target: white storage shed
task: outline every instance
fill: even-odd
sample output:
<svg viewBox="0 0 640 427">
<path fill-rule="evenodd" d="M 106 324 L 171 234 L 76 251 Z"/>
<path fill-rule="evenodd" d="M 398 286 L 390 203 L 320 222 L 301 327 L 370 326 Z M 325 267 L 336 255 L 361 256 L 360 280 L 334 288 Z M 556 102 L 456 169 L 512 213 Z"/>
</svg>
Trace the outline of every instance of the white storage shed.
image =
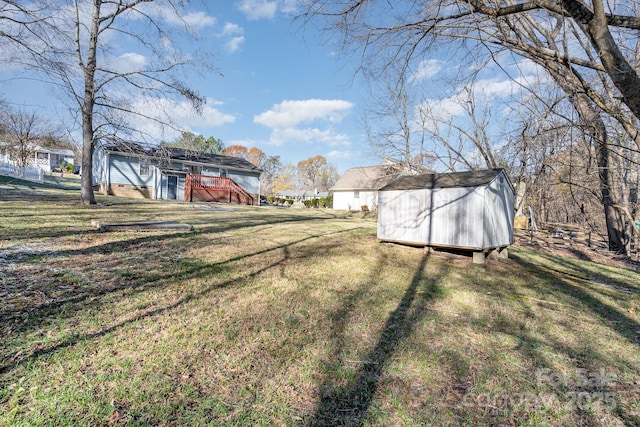
<svg viewBox="0 0 640 427">
<path fill-rule="evenodd" d="M 514 203 L 514 188 L 503 169 L 493 169 L 443 174 L 432 174 L 400 177 L 379 190 L 378 223 L 377 235 L 380 240 L 423 246 L 464 249 L 474 251 L 474 262 L 482 262 L 487 254 L 496 249 L 500 252 L 513 243 Z"/>
</svg>

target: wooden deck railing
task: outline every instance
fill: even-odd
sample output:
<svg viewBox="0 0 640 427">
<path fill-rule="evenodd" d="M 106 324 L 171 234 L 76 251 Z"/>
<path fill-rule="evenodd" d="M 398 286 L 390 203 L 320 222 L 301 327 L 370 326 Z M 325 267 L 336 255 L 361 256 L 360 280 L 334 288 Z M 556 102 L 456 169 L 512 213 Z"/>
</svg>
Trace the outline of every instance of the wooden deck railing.
<svg viewBox="0 0 640 427">
<path fill-rule="evenodd" d="M 185 189 L 185 201 L 193 201 L 194 195 L 201 201 L 223 201 L 229 203 L 235 202 L 249 205 L 253 204 L 253 197 L 243 188 L 230 178 L 222 177 L 189 174 L 186 176 Z"/>
</svg>

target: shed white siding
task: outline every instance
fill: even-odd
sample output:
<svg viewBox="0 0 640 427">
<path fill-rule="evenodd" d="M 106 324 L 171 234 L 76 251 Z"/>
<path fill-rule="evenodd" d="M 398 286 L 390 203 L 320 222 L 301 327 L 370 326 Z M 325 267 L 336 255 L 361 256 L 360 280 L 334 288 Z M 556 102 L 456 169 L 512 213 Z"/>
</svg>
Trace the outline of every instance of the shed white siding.
<svg viewBox="0 0 640 427">
<path fill-rule="evenodd" d="M 483 189 L 475 188 L 453 188 L 449 189 L 432 189 L 381 191 L 379 197 L 380 206 L 378 212 L 378 239 L 418 244 L 425 244 L 437 246 L 481 248 L 483 244 L 482 238 L 483 218 Z"/>
<path fill-rule="evenodd" d="M 382 240 L 419 245 L 480 250 L 505 247 L 513 243 L 513 190 L 505 174 L 501 171 L 489 182 L 472 186 L 454 186 L 446 188 L 408 188 L 392 183 L 379 191 L 378 218 L 378 238 Z M 420 183 L 419 176 L 406 179 Z M 424 183 L 437 181 L 431 177 Z"/>
<path fill-rule="evenodd" d="M 513 240 L 515 205 L 514 194 L 509 185 L 501 181 L 506 179 L 503 175 L 499 175 L 486 187 L 484 201 L 484 217 L 483 248 L 490 248 L 499 247 L 512 244 Z"/>
</svg>

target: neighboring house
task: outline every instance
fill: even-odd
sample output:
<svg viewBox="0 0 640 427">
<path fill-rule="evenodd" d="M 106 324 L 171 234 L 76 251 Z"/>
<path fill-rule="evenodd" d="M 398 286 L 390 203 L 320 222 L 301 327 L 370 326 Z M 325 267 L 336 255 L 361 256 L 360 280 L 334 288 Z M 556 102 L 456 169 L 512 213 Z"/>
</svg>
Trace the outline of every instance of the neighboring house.
<svg viewBox="0 0 640 427">
<path fill-rule="evenodd" d="M 344 174 L 335 184 L 331 189 L 333 193 L 333 209 L 342 210 L 362 210 L 365 205 L 369 211 L 376 208 L 378 204 L 378 190 L 399 176 L 384 166 L 369 166 L 367 167 L 357 167 L 346 170 Z"/>
<path fill-rule="evenodd" d="M 25 166 L 31 166 L 39 168 L 44 172 L 51 172 L 58 169 L 62 166 L 69 164 L 74 164 L 75 160 L 75 155 L 74 151 L 69 149 L 35 146 L 29 150 L 30 152 L 29 157 Z M 18 166 L 18 160 L 12 157 L 8 148 L 8 143 L 4 142 L 0 142 L 0 161 L 14 166 Z"/>
<path fill-rule="evenodd" d="M 261 170 L 246 160 L 234 157 L 204 153 L 164 146 L 156 147 L 146 147 L 137 143 L 118 141 L 100 141 L 94 150 L 93 159 L 93 183 L 101 193 L 125 197 L 134 197 L 156 199 L 194 201 L 217 201 L 229 203 L 259 204 Z"/>
<path fill-rule="evenodd" d="M 503 169 L 494 169 L 446 174 L 432 174 L 400 177 L 379 190 L 378 221 L 377 237 L 383 241 L 396 242 L 422 246 L 466 249 L 474 251 L 474 262 L 483 262 L 485 255 L 496 249 L 500 252 L 513 243 L 514 209 L 514 188 Z"/>
<path fill-rule="evenodd" d="M 291 200 L 298 201 L 309 200 L 317 198 L 324 198 L 329 196 L 329 192 L 320 192 L 313 190 L 283 190 L 275 193 L 275 197 Z"/>
</svg>

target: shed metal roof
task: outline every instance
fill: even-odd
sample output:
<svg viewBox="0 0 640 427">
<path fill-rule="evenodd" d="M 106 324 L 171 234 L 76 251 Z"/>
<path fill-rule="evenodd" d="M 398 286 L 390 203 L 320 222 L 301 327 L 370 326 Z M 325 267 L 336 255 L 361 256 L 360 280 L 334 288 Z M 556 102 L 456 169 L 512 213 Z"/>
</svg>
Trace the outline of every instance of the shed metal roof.
<svg viewBox="0 0 640 427">
<path fill-rule="evenodd" d="M 489 184 L 492 181 L 501 173 L 503 173 L 503 169 L 488 169 L 486 170 L 479 170 L 463 172 L 449 173 L 441 173 L 407 176 L 400 177 L 380 189 L 380 191 L 406 190 L 419 189 L 453 188 L 458 187 L 477 187 Z"/>
</svg>

